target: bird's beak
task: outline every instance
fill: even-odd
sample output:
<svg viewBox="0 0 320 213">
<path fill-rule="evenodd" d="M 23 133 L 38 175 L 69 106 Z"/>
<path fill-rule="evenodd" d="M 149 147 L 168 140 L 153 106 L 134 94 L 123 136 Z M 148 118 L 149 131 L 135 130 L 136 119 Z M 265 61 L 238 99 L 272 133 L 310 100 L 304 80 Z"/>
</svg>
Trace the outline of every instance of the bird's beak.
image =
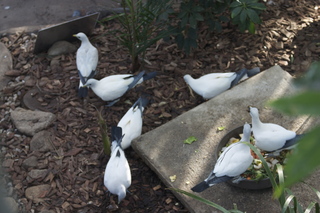
<svg viewBox="0 0 320 213">
<path fill-rule="evenodd" d="M 250 113 L 250 108 L 253 106 L 248 106 L 247 111 L 248 112 Z"/>
<path fill-rule="evenodd" d="M 77 37 L 77 35 L 75 34 L 71 35 L 74 37 Z"/>
</svg>

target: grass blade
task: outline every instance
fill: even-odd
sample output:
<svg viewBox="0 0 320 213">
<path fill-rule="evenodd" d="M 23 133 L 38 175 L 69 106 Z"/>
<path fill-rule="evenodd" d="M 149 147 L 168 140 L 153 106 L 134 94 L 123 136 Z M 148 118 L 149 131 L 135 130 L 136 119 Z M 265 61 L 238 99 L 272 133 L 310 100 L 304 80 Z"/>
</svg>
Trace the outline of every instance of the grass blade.
<svg viewBox="0 0 320 213">
<path fill-rule="evenodd" d="M 191 193 L 187 192 L 186 191 L 175 188 L 167 188 L 170 190 L 178 192 L 186 195 L 192 198 L 204 203 L 221 211 L 224 213 L 229 213 L 232 211 L 229 211 L 221 206 L 217 204 L 205 199 Z M 233 211 L 231 212 L 236 212 L 240 213 L 242 211 L 235 210 L 237 211 Z"/>
</svg>

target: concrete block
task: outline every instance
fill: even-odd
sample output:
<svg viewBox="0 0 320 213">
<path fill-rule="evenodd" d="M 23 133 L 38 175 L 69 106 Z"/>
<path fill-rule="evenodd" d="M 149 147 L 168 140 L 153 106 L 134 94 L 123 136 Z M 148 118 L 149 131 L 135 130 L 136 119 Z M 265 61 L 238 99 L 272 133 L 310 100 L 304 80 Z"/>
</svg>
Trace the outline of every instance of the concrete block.
<svg viewBox="0 0 320 213">
<path fill-rule="evenodd" d="M 292 77 L 278 66 L 274 66 L 243 82 L 212 99 L 179 116 L 171 121 L 145 134 L 133 141 L 132 146 L 146 163 L 155 171 L 167 187 L 178 188 L 193 193 L 190 189 L 199 182 L 204 180 L 212 170 L 215 163 L 215 158 L 214 154 L 217 146 L 224 135 L 229 131 L 237 127 L 242 125 L 246 122 L 251 123 L 251 118 L 247 110 L 249 105 L 257 107 L 260 111 L 260 118 L 262 122 L 269 122 L 276 123 L 299 133 L 306 131 L 316 123 L 320 124 L 319 120 L 313 119 L 307 116 L 293 117 L 289 117 L 276 112 L 272 109 L 265 106 L 266 102 L 287 95 L 294 94 L 296 90 L 291 83 Z M 227 209 L 233 209 L 233 204 L 236 203 L 239 210 L 249 212 L 280 212 L 280 207 L 278 201 L 272 199 L 272 189 L 258 190 L 259 191 L 246 190 L 231 186 L 226 183 L 222 183 L 211 187 L 202 193 L 194 193 L 220 205 Z M 218 212 L 217 210 L 182 194 L 174 192 L 178 199 L 192 212 L 200 213 L 203 212 Z M 303 198 L 302 202 L 308 204 L 317 196 L 305 186 L 298 184 L 297 194 Z M 310 183 L 315 187 L 320 186 L 320 181 L 317 177 L 319 172 L 316 172 L 310 179 Z M 198 140 L 190 145 L 182 142 L 190 136 L 195 136 Z M 171 183 L 170 176 L 176 175 L 176 180 Z M 225 127 L 224 131 L 217 131 L 218 127 Z"/>
</svg>

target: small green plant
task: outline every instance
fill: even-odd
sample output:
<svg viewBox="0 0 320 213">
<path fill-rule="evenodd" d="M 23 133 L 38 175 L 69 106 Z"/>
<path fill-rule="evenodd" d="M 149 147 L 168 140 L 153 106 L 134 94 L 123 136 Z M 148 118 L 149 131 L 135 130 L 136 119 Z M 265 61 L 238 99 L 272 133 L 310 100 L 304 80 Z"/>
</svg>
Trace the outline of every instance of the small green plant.
<svg viewBox="0 0 320 213">
<path fill-rule="evenodd" d="M 197 47 L 197 43 L 199 28 L 201 24 L 207 25 L 210 31 L 220 32 L 222 29 L 222 23 L 232 21 L 232 23 L 238 26 L 241 31 L 247 30 L 253 34 L 255 31 L 255 24 L 260 24 L 261 20 L 258 15 L 266 9 L 265 5 L 257 0 L 201 0 L 197 1 L 188 0 L 181 2 L 179 11 L 176 15 L 177 23 L 176 25 L 171 25 L 170 28 L 174 28 L 174 33 L 176 42 L 179 48 L 184 50 L 188 55 L 191 50 Z"/>
<path fill-rule="evenodd" d="M 107 130 L 107 126 L 106 122 L 103 118 L 100 111 L 93 105 L 97 112 L 98 122 L 100 129 L 101 136 L 103 144 L 104 152 L 106 155 L 110 156 L 111 154 L 111 144 L 108 135 Z"/>
<path fill-rule="evenodd" d="M 270 105 L 276 109 L 286 114 L 294 116 L 301 115 L 309 115 L 315 117 L 320 115 L 320 61 L 312 63 L 306 74 L 304 76 L 293 81 L 294 84 L 303 89 L 300 93 L 294 95 L 289 97 L 285 97 L 271 102 Z M 276 196 L 278 196 L 284 188 L 290 186 L 306 177 L 320 165 L 320 161 L 318 154 L 320 151 L 320 145 L 319 141 L 320 135 L 320 126 L 316 126 L 301 139 L 297 146 L 296 152 L 288 160 L 284 171 L 287 177 L 284 185 L 281 185 L 276 191 Z"/>
<path fill-rule="evenodd" d="M 237 1 L 233 1 L 230 5 L 231 13 L 232 24 L 233 23 L 237 25 L 241 31 L 249 30 L 250 34 L 255 32 L 255 24 L 259 24 L 261 23 L 261 19 L 259 18 L 259 14 L 266 9 L 265 5 L 261 3 L 258 2 L 258 0 L 235 0 Z"/>
<path fill-rule="evenodd" d="M 162 38 L 168 36 L 171 32 L 164 30 L 168 19 L 168 15 L 172 12 L 172 8 L 170 7 L 169 0 L 160 1 L 156 0 L 150 0 L 146 1 L 138 0 L 122 0 L 121 3 L 123 7 L 123 13 L 117 14 L 102 20 L 101 23 L 115 19 L 120 22 L 121 28 L 110 32 L 115 35 L 122 45 L 127 48 L 131 57 L 132 61 L 132 71 L 137 71 L 141 66 L 139 57 L 140 57 L 144 60 L 145 53 L 148 48 Z"/>
</svg>

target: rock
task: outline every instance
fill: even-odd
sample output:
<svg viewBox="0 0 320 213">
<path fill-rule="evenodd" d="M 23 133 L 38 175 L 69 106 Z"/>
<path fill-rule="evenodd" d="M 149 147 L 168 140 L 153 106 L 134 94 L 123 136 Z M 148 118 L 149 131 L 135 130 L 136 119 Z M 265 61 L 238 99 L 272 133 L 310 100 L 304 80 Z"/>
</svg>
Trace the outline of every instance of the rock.
<svg viewBox="0 0 320 213">
<path fill-rule="evenodd" d="M 25 80 L 25 85 L 29 87 L 33 87 L 36 83 L 36 78 L 32 76 L 26 76 L 24 80 Z"/>
<path fill-rule="evenodd" d="M 66 54 L 75 52 L 77 49 L 77 47 L 69 42 L 65 41 L 59 41 L 55 43 L 49 48 L 48 53 L 49 56 L 54 56 Z"/>
<path fill-rule="evenodd" d="M 12 213 L 18 213 L 19 211 L 19 204 L 11 197 L 1 197 L 0 200 L 1 212 Z"/>
<path fill-rule="evenodd" d="M 46 128 L 56 120 L 56 116 L 53 114 L 49 112 L 36 111 L 28 110 L 18 107 L 13 111 L 11 113 L 11 119 L 16 127 L 20 132 L 30 136 L 32 136 L 44 129 Z"/>
<path fill-rule="evenodd" d="M 43 130 L 45 131 L 41 131 L 35 134 L 30 142 L 30 150 L 33 151 L 44 151 L 42 152 L 53 150 L 54 146 L 53 148 L 52 142 L 53 136 L 51 132 L 47 131 Z"/>
<path fill-rule="evenodd" d="M 23 167 L 28 168 L 32 167 L 36 167 L 38 163 L 37 157 L 36 156 L 32 156 L 27 158 L 23 161 L 22 165 Z"/>
<path fill-rule="evenodd" d="M 13 66 L 12 57 L 10 52 L 2 42 L 0 42 L 0 91 L 6 86 L 10 79 L 10 78 L 5 76 L 5 74 L 8 70 L 12 70 Z"/>
<path fill-rule="evenodd" d="M 49 171 L 46 169 L 34 169 L 32 170 L 27 174 L 33 179 L 43 178 L 47 173 Z"/>
<path fill-rule="evenodd" d="M 25 190 L 25 196 L 29 199 L 37 203 L 42 201 L 42 198 L 46 197 L 46 196 L 50 190 L 50 185 L 46 184 L 42 184 L 44 185 L 39 185 L 30 187 Z"/>
</svg>

